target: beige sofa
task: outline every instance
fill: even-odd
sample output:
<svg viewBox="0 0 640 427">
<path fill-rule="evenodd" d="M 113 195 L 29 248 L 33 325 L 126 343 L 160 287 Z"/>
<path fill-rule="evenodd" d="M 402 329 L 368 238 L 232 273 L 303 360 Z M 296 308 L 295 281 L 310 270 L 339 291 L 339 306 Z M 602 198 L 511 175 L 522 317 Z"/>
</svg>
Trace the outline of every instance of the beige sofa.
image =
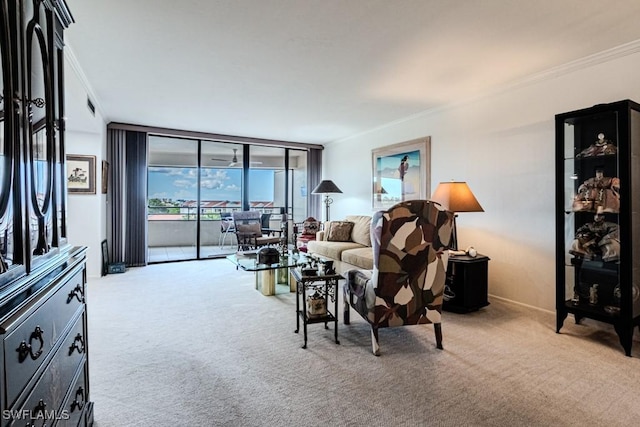
<svg viewBox="0 0 640 427">
<path fill-rule="evenodd" d="M 308 253 L 317 255 L 324 258 L 334 260 L 334 265 L 338 273 L 342 274 L 353 268 L 369 270 L 373 270 L 373 253 L 370 236 L 371 216 L 351 215 L 346 217 L 344 221 L 325 222 L 324 226 L 324 230 L 317 233 L 315 241 L 309 241 L 307 247 Z M 331 228 L 334 223 L 337 228 L 340 224 L 346 222 L 354 223 L 349 235 L 340 235 L 340 233 L 333 233 Z"/>
</svg>

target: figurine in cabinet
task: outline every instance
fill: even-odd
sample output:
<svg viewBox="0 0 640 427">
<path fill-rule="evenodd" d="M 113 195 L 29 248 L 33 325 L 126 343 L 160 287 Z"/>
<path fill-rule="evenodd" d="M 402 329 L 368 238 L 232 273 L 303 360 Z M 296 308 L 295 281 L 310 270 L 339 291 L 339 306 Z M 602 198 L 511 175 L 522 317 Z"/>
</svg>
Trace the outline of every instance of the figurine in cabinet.
<svg viewBox="0 0 640 427">
<path fill-rule="evenodd" d="M 576 230 L 576 235 L 569 253 L 580 258 L 592 259 L 599 254 L 604 262 L 618 261 L 620 253 L 620 242 L 618 224 L 606 221 L 602 208 L 599 208 L 597 212 L 594 216 L 594 221 L 585 224 Z"/>
<path fill-rule="evenodd" d="M 618 213 L 620 205 L 620 179 L 616 177 L 605 177 L 602 169 L 597 169 L 594 177 L 590 178 L 583 182 L 578 188 L 573 204 L 573 211 L 591 211 L 596 212 L 598 208 L 602 208 L 603 212 Z"/>
<path fill-rule="evenodd" d="M 606 139 L 604 133 L 599 133 L 597 141 L 582 151 L 575 157 L 579 158 L 583 158 L 608 155 L 613 155 L 617 154 L 617 147 L 613 142 Z"/>
</svg>

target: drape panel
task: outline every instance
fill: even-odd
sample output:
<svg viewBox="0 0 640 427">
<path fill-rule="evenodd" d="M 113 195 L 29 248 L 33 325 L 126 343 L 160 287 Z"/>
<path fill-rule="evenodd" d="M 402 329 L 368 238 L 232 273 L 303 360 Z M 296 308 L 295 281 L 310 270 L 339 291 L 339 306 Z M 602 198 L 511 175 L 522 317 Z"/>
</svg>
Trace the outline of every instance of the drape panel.
<svg viewBox="0 0 640 427">
<path fill-rule="evenodd" d="M 311 191 L 321 182 L 322 176 L 322 149 L 312 149 L 308 151 L 307 186 L 309 191 L 307 199 L 308 204 L 307 209 L 308 215 L 318 219 L 322 218 L 321 196 L 312 194 Z"/>
<path fill-rule="evenodd" d="M 143 266 L 147 264 L 147 214 L 146 199 L 147 177 L 146 173 L 147 161 L 147 134 L 143 132 L 128 131 L 117 129 L 108 129 L 107 159 L 110 164 L 110 183 L 107 198 L 107 208 L 109 212 L 107 219 L 107 233 L 110 249 L 111 262 L 123 262 L 128 266 Z"/>
</svg>

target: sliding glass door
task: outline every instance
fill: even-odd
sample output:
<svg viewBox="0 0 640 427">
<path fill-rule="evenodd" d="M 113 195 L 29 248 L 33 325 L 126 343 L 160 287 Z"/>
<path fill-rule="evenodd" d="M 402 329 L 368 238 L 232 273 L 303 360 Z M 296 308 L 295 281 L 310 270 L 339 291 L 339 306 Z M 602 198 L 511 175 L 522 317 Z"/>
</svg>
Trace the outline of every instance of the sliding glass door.
<svg viewBox="0 0 640 427">
<path fill-rule="evenodd" d="M 197 258 L 197 207 L 198 193 L 197 189 L 198 175 L 198 140 L 149 136 L 148 187 L 147 191 L 148 211 L 148 244 L 149 262 L 171 261 L 193 259 Z"/>
<path fill-rule="evenodd" d="M 210 141 L 201 141 L 200 168 L 199 199 L 200 224 L 199 228 L 200 258 L 206 258 L 222 256 L 236 251 L 237 245 L 232 223 L 230 219 L 232 212 L 242 210 L 241 201 L 242 197 L 243 179 L 242 145 Z"/>
<path fill-rule="evenodd" d="M 264 214 L 266 229 L 279 230 L 285 222 L 291 232 L 293 221 L 300 222 L 306 218 L 306 179 L 307 151 L 274 147 L 149 135 L 148 196 L 149 263 L 159 262 L 220 257 L 236 251 L 237 243 L 230 219 L 231 212 L 241 210 L 257 210 Z"/>
</svg>

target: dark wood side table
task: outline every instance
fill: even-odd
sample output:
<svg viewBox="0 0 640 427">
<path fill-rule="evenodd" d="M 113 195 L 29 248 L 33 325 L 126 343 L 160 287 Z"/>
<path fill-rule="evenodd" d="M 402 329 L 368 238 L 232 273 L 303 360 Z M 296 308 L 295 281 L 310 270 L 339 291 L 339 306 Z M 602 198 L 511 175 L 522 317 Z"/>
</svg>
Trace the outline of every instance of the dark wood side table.
<svg viewBox="0 0 640 427">
<path fill-rule="evenodd" d="M 467 255 L 458 255 L 449 257 L 445 293 L 445 300 L 443 304 L 443 310 L 459 313 L 466 313 L 477 310 L 488 305 L 488 262 L 490 259 L 486 256 L 478 254 L 475 258 Z"/>
<path fill-rule="evenodd" d="M 291 275 L 296 283 L 296 326 L 295 333 L 299 332 L 301 318 L 303 323 L 304 341 L 302 348 L 307 348 L 307 325 L 315 323 L 324 323 L 326 330 L 329 322 L 334 322 L 334 336 L 336 344 L 340 344 L 338 337 L 338 300 L 339 280 L 344 278 L 339 274 L 307 276 L 302 274 L 300 268 L 295 268 L 291 270 Z M 307 292 L 311 290 L 317 290 L 321 292 L 325 299 L 326 311 L 325 315 L 316 316 L 312 316 L 308 313 L 307 306 Z M 333 313 L 329 309 L 329 298 L 334 302 Z"/>
</svg>

